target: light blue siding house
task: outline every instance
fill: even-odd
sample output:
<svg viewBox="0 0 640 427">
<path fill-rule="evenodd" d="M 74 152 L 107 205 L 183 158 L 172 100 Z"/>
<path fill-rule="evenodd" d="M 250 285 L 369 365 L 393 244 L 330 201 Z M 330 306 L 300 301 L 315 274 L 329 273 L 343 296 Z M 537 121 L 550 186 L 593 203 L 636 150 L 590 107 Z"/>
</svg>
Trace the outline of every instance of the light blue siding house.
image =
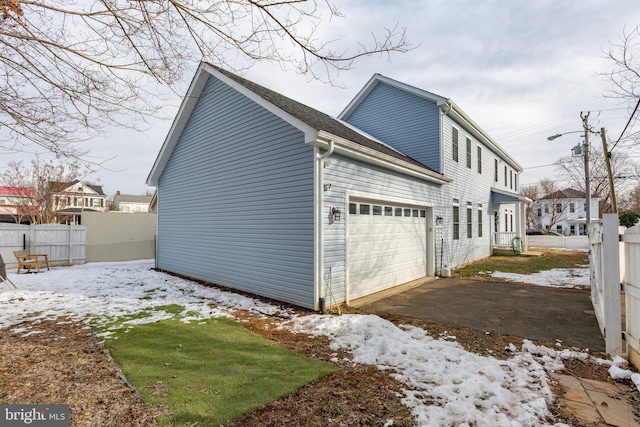
<svg viewBox="0 0 640 427">
<path fill-rule="evenodd" d="M 515 176 L 522 168 L 471 122 L 462 123 L 456 105 L 445 99 L 412 88 L 376 75 L 338 120 L 268 89 L 204 62 L 199 68 L 146 182 L 158 188 L 158 223 L 157 264 L 160 269 L 312 309 L 353 300 L 436 273 L 444 266 L 451 267 L 490 254 L 496 234 L 492 233 L 494 210 L 502 204 L 518 205 L 517 190 L 493 181 L 493 154 Z M 474 175 L 472 183 L 455 182 L 468 179 L 468 171 L 448 162 L 453 127 L 462 142 L 468 137 L 485 152 L 475 165 L 484 164 L 483 180 Z M 483 213 L 470 224 L 473 237 L 467 238 L 466 207 L 470 200 L 473 214 Z M 386 82 L 381 86 L 371 83 L 376 79 Z M 458 212 L 453 208 L 456 197 Z"/>
</svg>

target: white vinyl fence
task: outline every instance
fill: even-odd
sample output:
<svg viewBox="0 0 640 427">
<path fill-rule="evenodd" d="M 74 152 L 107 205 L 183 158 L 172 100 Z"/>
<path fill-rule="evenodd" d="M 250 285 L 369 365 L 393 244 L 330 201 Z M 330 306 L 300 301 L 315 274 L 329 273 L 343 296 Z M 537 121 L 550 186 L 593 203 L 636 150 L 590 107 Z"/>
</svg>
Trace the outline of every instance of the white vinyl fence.
<svg viewBox="0 0 640 427">
<path fill-rule="evenodd" d="M 26 249 L 29 253 L 48 254 L 49 263 L 54 266 L 84 264 L 86 259 L 86 227 L 74 225 L 50 224 L 28 225 L 0 223 L 0 253 L 8 268 L 16 267 L 17 263 L 12 251 Z"/>
<path fill-rule="evenodd" d="M 624 265 L 622 282 L 625 295 L 626 325 L 625 330 L 625 338 L 628 348 L 629 357 L 636 367 L 640 369 L 640 224 L 625 230 L 622 234 L 620 239 L 624 248 L 621 255 Z"/>
<path fill-rule="evenodd" d="M 527 236 L 528 247 L 545 248 L 557 248 L 573 250 L 589 250 L 589 240 L 587 236 L 561 236 L 539 235 Z"/>
<path fill-rule="evenodd" d="M 591 298 L 601 330 L 605 339 L 606 351 L 612 355 L 622 354 L 622 341 L 626 343 L 629 360 L 640 369 L 640 224 L 625 230 L 618 227 L 618 214 L 604 214 L 602 224 L 592 224 L 589 237 L 591 246 L 590 258 L 591 278 Z M 622 331 L 622 309 L 625 313 L 624 333 Z M 624 291 L 625 305 L 621 305 L 621 291 Z"/>
<path fill-rule="evenodd" d="M 620 268 L 618 228 L 618 214 L 605 214 L 601 223 L 591 223 L 589 234 L 590 249 L 589 253 L 590 265 L 590 277 L 591 299 L 600 329 L 605 339 L 605 351 L 612 355 L 622 355 L 622 330 L 621 323 L 622 319 L 620 289 Z"/>
</svg>

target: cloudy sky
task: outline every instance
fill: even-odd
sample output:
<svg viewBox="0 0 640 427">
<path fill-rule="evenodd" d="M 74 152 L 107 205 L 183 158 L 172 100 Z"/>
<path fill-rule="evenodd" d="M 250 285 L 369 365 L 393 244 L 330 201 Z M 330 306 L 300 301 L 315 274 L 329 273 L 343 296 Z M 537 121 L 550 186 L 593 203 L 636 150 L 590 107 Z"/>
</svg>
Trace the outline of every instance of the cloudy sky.
<svg viewBox="0 0 640 427">
<path fill-rule="evenodd" d="M 383 27 L 404 26 L 415 48 L 408 53 L 364 58 L 354 63 L 354 68 L 340 74 L 334 87 L 269 64 L 259 64 L 246 72 L 245 77 L 335 117 L 375 72 L 453 100 L 488 133 L 525 167 L 520 183 L 535 183 L 542 177 L 554 177 L 554 168 L 549 165 L 562 156 L 569 155 L 571 148 L 581 140 L 578 134 L 565 136 L 552 142 L 546 140 L 549 135 L 581 129 L 580 111 L 591 111 L 590 122 L 595 128 L 606 127 L 610 139 L 617 139 L 630 115 L 629 106 L 602 96 L 608 85 L 598 73 L 606 71 L 609 65 L 603 52 L 619 40 L 625 27 L 629 30 L 640 24 L 640 4 L 635 0 L 587 0 L 580 2 L 536 0 L 522 1 L 434 1 L 336 0 L 346 18 L 332 20 L 320 33 L 328 40 L 337 40 L 333 48 L 338 51 L 352 47 L 359 41 L 369 41 L 372 33 L 381 34 Z M 142 194 L 149 189 L 145 181 L 179 105 L 180 97 L 175 96 L 166 103 L 164 113 L 169 119 L 149 122 L 143 132 L 113 129 L 106 138 L 91 141 L 92 155 L 98 160 L 112 159 L 92 179 L 98 179 L 107 194 L 113 195 L 118 189 L 127 194 Z M 30 157 L 24 154 L 2 154 L 0 169 L 7 161 Z M 181 91 L 185 90 L 193 75 L 185 75 Z"/>
</svg>

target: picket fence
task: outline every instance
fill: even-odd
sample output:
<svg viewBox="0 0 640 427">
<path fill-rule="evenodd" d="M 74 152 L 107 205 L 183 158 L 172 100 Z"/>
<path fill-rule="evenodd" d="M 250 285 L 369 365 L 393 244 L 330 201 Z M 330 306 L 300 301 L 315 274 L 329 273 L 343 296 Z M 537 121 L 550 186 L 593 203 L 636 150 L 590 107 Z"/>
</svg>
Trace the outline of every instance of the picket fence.
<svg viewBox="0 0 640 427">
<path fill-rule="evenodd" d="M 617 214 L 604 214 L 602 223 L 591 224 L 589 236 L 590 244 L 591 298 L 599 325 L 605 339 L 606 352 L 612 355 L 620 355 L 623 351 L 623 339 L 626 344 L 629 360 L 640 369 L 640 224 L 621 231 Z M 622 311 L 623 307 L 625 315 L 624 333 L 622 329 Z M 621 289 L 624 293 L 625 305 L 621 305 Z"/>
<path fill-rule="evenodd" d="M 51 266 L 59 266 L 84 264 L 86 260 L 86 227 L 77 225 L 48 224 L 30 225 L 0 223 L 0 253 L 8 268 L 16 267 L 17 263 L 13 255 L 13 251 L 25 249 L 31 253 L 47 254 Z"/>
</svg>

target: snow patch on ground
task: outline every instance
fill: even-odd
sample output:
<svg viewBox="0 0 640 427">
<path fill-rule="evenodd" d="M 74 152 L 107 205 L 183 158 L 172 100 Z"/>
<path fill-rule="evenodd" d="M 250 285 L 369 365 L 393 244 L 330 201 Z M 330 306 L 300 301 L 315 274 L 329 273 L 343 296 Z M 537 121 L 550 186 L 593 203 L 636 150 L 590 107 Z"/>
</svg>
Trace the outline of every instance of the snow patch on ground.
<svg viewBox="0 0 640 427">
<path fill-rule="evenodd" d="M 293 332 L 328 336 L 333 349 L 350 351 L 353 363 L 370 364 L 389 371 L 405 385 L 403 403 L 411 409 L 418 425 L 538 426 L 547 424 L 552 418 L 547 405 L 553 398 L 545 370 L 558 370 L 564 357 L 583 358 L 582 353 L 555 350 L 535 345 L 525 340 L 520 351 L 514 345 L 510 346 L 513 355 L 508 361 L 482 356 L 467 351 L 448 335 L 435 339 L 424 330 L 413 326 L 399 326 L 373 315 L 353 315 L 331 316 L 326 315 L 294 316 L 291 311 L 247 297 L 210 287 L 152 270 L 153 262 L 148 260 L 122 263 L 93 263 L 80 266 L 56 268 L 41 274 L 16 275 L 10 273 L 10 279 L 18 285 L 18 292 L 0 288 L 0 328 L 14 327 L 13 333 L 38 333 L 14 326 L 22 322 L 61 317 L 87 320 L 98 326 L 127 327 L 169 318 L 177 318 L 186 322 L 230 315 L 231 311 L 240 309 L 289 319 L 285 325 Z M 558 283 L 560 275 L 545 273 L 546 282 Z M 169 312 L 170 305 L 185 307 L 176 315 Z M 124 325 L 113 322 L 118 318 L 126 318 Z M 536 275 L 526 275 L 528 283 Z M 636 373 L 632 380 L 640 383 Z"/>
<path fill-rule="evenodd" d="M 492 277 L 499 278 L 515 282 L 531 284 L 541 286 L 564 288 L 585 287 L 590 287 L 590 274 L 588 266 L 587 268 L 580 268 L 558 269 L 547 270 L 532 274 L 524 274 L 497 272 L 490 273 Z"/>
</svg>

